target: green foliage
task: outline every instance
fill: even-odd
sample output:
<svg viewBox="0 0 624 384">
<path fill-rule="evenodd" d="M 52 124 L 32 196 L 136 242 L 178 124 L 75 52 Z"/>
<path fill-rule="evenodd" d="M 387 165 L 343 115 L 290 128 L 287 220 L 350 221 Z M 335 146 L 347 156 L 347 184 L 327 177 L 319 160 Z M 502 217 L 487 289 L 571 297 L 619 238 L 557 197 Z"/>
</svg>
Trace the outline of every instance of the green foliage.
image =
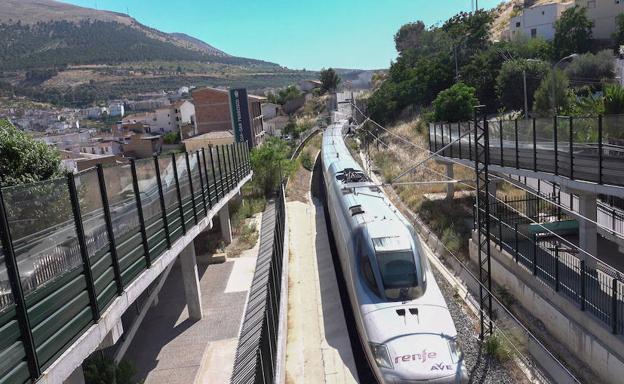
<svg viewBox="0 0 624 384">
<path fill-rule="evenodd" d="M 294 86 L 291 85 L 287 87 L 278 91 L 277 95 L 270 93 L 267 96 L 267 100 L 271 103 L 283 105 L 292 100 L 297 98 L 301 96 L 301 91 Z"/>
<path fill-rule="evenodd" d="M 604 96 L 604 112 L 607 114 L 620 114 L 624 113 L 624 87 L 617 84 L 613 84 L 605 87 Z"/>
<path fill-rule="evenodd" d="M 58 152 L 43 142 L 36 141 L 30 136 L 16 128 L 6 120 L 0 120 L 0 185 L 4 186 L 8 186 L 50 179 L 61 174 L 60 167 L 60 158 Z"/>
<path fill-rule="evenodd" d="M 491 11 L 481 10 L 475 12 L 468 13 L 466 12 L 461 12 L 452 17 L 443 24 L 442 30 L 446 32 L 456 44 L 461 44 L 463 50 L 471 51 L 484 50 L 490 45 L 490 33 L 491 25 L 494 19 L 494 15 Z"/>
<path fill-rule="evenodd" d="M 425 25 L 422 21 L 418 21 L 403 25 L 395 35 L 394 38 L 396 50 L 401 53 L 407 49 L 420 47 L 421 39 L 426 29 Z"/>
<path fill-rule="evenodd" d="M 304 151 L 302 152 L 300 160 L 301 160 L 301 164 L 306 170 L 311 171 L 313 170 L 314 164 L 310 155 L 308 151 Z"/>
<path fill-rule="evenodd" d="M 111 358 L 104 358 L 96 357 L 88 360 L 83 364 L 84 374 L 86 384 L 136 384 L 138 381 L 134 377 L 137 373 L 136 368 L 129 362 L 123 359 L 118 365 Z"/>
<path fill-rule="evenodd" d="M 615 20 L 616 24 L 616 30 L 613 34 L 612 37 L 616 44 L 619 45 L 624 45 L 624 13 L 621 13 L 616 16 Z"/>
<path fill-rule="evenodd" d="M 336 91 L 341 81 L 340 77 L 338 75 L 335 70 L 331 68 L 325 69 L 323 68 L 320 73 L 321 89 L 324 92 L 329 92 L 331 93 Z"/>
<path fill-rule="evenodd" d="M 181 141 L 180 132 L 175 132 L 171 131 L 173 132 L 168 132 L 163 135 L 163 142 L 166 144 L 179 144 Z"/>
<path fill-rule="evenodd" d="M 256 225 L 252 223 L 248 223 L 242 227 L 239 239 L 240 243 L 246 248 L 251 248 L 256 242 L 258 238 L 258 232 L 256 228 Z"/>
<path fill-rule="evenodd" d="M 292 171 L 293 167 L 292 163 L 288 157 L 290 150 L 289 146 L 285 141 L 275 137 L 271 137 L 265 141 L 263 145 L 253 149 L 251 153 L 251 162 L 254 174 L 254 183 L 257 189 L 268 196 L 276 191 L 282 179 Z"/>
<path fill-rule="evenodd" d="M 593 90 L 597 90 L 601 87 L 597 82 L 614 79 L 614 61 L 612 52 L 609 50 L 603 50 L 596 54 L 588 53 L 583 54 L 573 59 L 571 63 L 566 67 L 565 72 L 567 76 L 577 84 L 584 84 L 591 85 Z"/>
<path fill-rule="evenodd" d="M 566 9 L 555 23 L 555 34 L 553 46 L 554 48 L 554 56 L 555 60 L 559 59 L 574 53 L 580 54 L 591 51 L 592 39 L 592 32 L 593 22 L 587 17 L 587 8 L 576 5 L 574 7 Z"/>
<path fill-rule="evenodd" d="M 475 93 L 475 89 L 460 82 L 454 85 L 450 88 L 439 93 L 433 102 L 434 116 L 437 121 L 445 121 L 452 122 L 469 120 L 473 114 L 473 109 L 478 103 Z"/>
<path fill-rule="evenodd" d="M 541 116 L 552 116 L 553 110 L 553 80 L 555 85 L 556 101 L 557 111 L 567 110 L 570 106 L 570 97 L 569 80 L 563 71 L 559 70 L 555 70 L 553 75 L 553 71 L 549 72 L 540 84 L 534 95 L 534 112 Z"/>
<path fill-rule="evenodd" d="M 488 354 L 492 357 L 501 362 L 508 361 L 511 357 L 511 347 L 507 341 L 497 334 L 493 334 L 488 336 L 485 343 L 485 349 Z"/>
<path fill-rule="evenodd" d="M 452 252 L 457 252 L 461 249 L 462 243 L 461 235 L 455 231 L 453 226 L 447 228 L 443 231 L 441 240 L 448 249 Z"/>
<path fill-rule="evenodd" d="M 534 94 L 541 82 L 550 70 L 550 64 L 540 61 L 528 61 L 525 59 L 509 60 L 503 64 L 497 78 L 497 86 L 496 88 L 500 103 L 504 107 L 509 110 L 524 110 L 524 72 L 526 72 L 526 81 L 527 97 L 529 112 L 532 108 Z"/>
</svg>

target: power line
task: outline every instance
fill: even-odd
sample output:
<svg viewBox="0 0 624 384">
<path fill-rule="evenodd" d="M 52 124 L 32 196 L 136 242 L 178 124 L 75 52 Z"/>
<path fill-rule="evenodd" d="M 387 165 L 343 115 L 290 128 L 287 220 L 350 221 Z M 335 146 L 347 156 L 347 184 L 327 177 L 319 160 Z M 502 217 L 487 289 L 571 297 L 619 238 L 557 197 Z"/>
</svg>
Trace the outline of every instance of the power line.
<svg viewBox="0 0 624 384">
<path fill-rule="evenodd" d="M 618 273 L 619 271 L 590 253 L 579 246 L 566 239 L 532 218 L 519 211 L 509 204 L 488 192 L 488 196 L 493 196 L 494 200 L 510 208 L 516 213 L 522 217 L 527 219 L 555 237 L 594 260 Z M 423 151 L 431 152 L 430 151 L 398 135 L 384 127 L 369 117 L 368 119 L 377 126 L 391 135 L 398 138 L 405 143 Z M 528 188 L 511 184 L 552 204 L 567 210 L 569 209 L 565 207 L 529 190 Z M 599 225 L 596 221 L 584 216 L 579 213 L 573 212 L 574 215 L 594 224 Z M 444 159 L 459 165 L 463 166 L 472 170 L 472 167 L 469 166 L 451 158 L 446 158 Z M 495 175 L 491 176 L 507 183 L 509 182 L 505 179 Z M 355 108 L 362 116 L 367 117 L 357 106 Z M 461 183 L 471 188 L 476 190 L 475 186 L 470 186 L 467 184 Z M 444 175 L 442 176 L 451 179 L 450 177 Z"/>
</svg>

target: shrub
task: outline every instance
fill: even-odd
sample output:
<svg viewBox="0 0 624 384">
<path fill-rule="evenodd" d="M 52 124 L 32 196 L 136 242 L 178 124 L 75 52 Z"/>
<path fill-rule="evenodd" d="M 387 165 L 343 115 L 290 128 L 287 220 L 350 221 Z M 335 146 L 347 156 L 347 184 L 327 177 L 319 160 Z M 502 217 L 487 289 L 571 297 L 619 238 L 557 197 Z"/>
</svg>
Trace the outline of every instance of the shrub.
<svg viewBox="0 0 624 384">
<path fill-rule="evenodd" d="M 136 368 L 129 361 L 123 360 L 117 365 L 111 358 L 104 358 L 96 357 L 86 360 L 83 366 L 85 379 L 85 384 L 107 384 L 111 383 L 122 384 L 134 384 L 138 382 L 134 378 L 137 372 Z"/>
<path fill-rule="evenodd" d="M 301 156 L 301 164 L 306 170 L 311 171 L 313 170 L 314 164 L 310 155 L 307 151 L 304 151 Z"/>
<path fill-rule="evenodd" d="M 448 249 L 452 252 L 456 252 L 460 250 L 462 241 L 460 234 L 452 226 L 444 229 L 442 237 L 442 241 Z"/>
<path fill-rule="evenodd" d="M 169 132 L 163 135 L 163 140 L 165 144 L 177 144 L 181 142 L 180 133 L 178 132 Z"/>
<path fill-rule="evenodd" d="M 439 93 L 433 103 L 434 115 L 436 120 L 452 122 L 470 120 L 473 114 L 473 108 L 479 103 L 475 95 L 476 89 L 460 82 L 445 90 Z"/>
<path fill-rule="evenodd" d="M 252 248 L 255 244 L 258 238 L 258 233 L 255 224 L 251 223 L 243 226 L 240 236 L 239 240 L 242 245 L 247 249 Z"/>
<path fill-rule="evenodd" d="M 486 339 L 485 344 L 485 349 L 488 354 L 500 362 L 508 361 L 511 357 L 511 349 L 509 343 L 500 336 L 496 334 L 492 334 Z"/>
</svg>

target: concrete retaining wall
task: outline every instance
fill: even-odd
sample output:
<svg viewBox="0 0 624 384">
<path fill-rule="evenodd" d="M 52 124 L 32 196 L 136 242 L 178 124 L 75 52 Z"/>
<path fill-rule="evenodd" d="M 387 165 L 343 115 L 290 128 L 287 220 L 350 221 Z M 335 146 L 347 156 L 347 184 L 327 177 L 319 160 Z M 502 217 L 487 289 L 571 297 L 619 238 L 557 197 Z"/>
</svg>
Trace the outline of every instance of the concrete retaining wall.
<svg viewBox="0 0 624 384">
<path fill-rule="evenodd" d="M 581 311 L 577 305 L 542 283 L 513 261 L 513 256 L 502 250 L 492 243 L 491 250 L 491 270 L 493 281 L 497 284 L 506 288 L 518 301 L 523 307 L 542 322 L 549 333 L 556 337 L 558 341 L 574 352 L 575 356 L 588 365 L 597 376 L 610 383 L 618 383 L 624 381 L 624 339 L 619 335 L 615 335 L 601 322 L 588 313 Z M 470 257 L 472 262 L 477 263 L 478 252 L 476 243 L 470 238 Z"/>
</svg>

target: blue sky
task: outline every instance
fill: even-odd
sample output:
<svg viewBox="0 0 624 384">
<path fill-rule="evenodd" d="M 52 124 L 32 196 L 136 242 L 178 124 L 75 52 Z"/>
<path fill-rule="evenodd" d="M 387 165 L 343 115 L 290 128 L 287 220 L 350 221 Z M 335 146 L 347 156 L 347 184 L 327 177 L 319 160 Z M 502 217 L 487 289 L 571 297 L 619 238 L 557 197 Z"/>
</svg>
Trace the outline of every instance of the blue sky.
<svg viewBox="0 0 624 384">
<path fill-rule="evenodd" d="M 68 3 L 89 7 L 126 13 L 126 6 L 131 16 L 142 23 L 166 32 L 183 32 L 200 39 L 232 55 L 271 61 L 290 68 L 317 70 L 324 67 L 370 69 L 387 68 L 396 55 L 393 36 L 400 26 L 408 22 L 422 20 L 429 25 L 445 20 L 460 11 L 471 10 L 471 0 L 62 0 Z M 501 0 L 479 0 L 479 6 L 488 8 L 497 5 Z"/>
</svg>

